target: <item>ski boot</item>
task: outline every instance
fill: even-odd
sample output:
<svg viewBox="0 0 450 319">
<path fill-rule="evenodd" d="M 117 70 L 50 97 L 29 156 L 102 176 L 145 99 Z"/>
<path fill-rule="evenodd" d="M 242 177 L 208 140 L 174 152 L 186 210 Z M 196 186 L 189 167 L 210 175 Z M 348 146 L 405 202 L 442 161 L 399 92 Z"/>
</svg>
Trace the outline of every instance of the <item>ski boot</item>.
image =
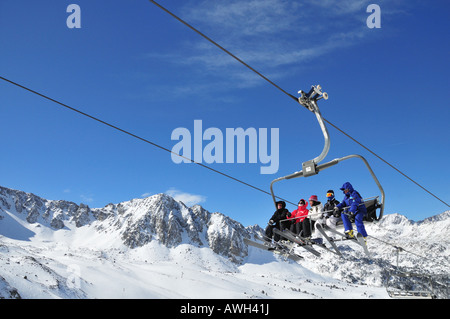
<svg viewBox="0 0 450 319">
<path fill-rule="evenodd" d="M 347 239 L 355 239 L 354 233 L 353 230 L 348 230 L 350 231 L 346 231 L 345 234 Z"/>
</svg>

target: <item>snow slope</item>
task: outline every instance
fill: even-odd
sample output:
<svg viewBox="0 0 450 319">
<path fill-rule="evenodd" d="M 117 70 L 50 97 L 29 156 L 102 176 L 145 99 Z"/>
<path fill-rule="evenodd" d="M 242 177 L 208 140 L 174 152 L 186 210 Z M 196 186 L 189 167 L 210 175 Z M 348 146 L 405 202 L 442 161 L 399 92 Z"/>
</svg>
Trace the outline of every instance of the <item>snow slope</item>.
<svg viewBox="0 0 450 319">
<path fill-rule="evenodd" d="M 416 224 L 400 215 L 388 215 L 379 224 L 367 226 L 370 235 L 368 245 L 374 256 L 373 260 L 368 260 L 357 245 L 347 242 L 337 243 L 345 258 L 339 258 L 323 250 L 321 257 L 316 257 L 298 247 L 297 251 L 306 258 L 299 262 L 285 261 L 283 257 L 243 244 L 243 238 L 250 238 L 262 229 L 257 226 L 247 228 L 219 213 L 209 213 L 199 206 L 189 208 L 166 195 L 161 194 L 118 204 L 110 204 L 103 208 L 91 209 L 85 205 L 61 201 L 49 201 L 31 194 L 0 187 L 0 298 L 230 298 L 234 299 L 249 298 L 389 298 L 385 286 L 396 263 L 395 248 L 381 243 L 378 239 L 401 246 L 429 259 L 425 259 L 403 252 L 399 256 L 399 266 L 403 269 L 413 269 L 431 274 L 443 274 L 448 284 L 448 276 L 450 211 Z"/>
</svg>

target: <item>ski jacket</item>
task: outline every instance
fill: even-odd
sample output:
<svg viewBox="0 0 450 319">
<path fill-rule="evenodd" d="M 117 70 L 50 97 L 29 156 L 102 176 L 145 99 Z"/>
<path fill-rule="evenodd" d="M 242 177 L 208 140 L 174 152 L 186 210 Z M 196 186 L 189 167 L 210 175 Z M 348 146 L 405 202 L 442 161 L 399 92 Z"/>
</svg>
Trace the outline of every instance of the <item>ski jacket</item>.
<svg viewBox="0 0 450 319">
<path fill-rule="evenodd" d="M 344 183 L 341 189 L 342 190 L 348 189 L 350 191 L 346 194 L 345 194 L 344 198 L 340 204 L 336 205 L 339 209 L 346 208 L 348 212 L 352 213 L 355 215 L 360 214 L 358 213 L 366 214 L 367 212 L 364 202 L 361 196 L 357 191 L 353 189 L 352 185 L 348 182 Z"/>
<path fill-rule="evenodd" d="M 271 220 L 279 226 L 280 226 L 279 222 L 282 220 L 284 220 L 291 216 L 291 215 L 287 209 L 284 207 L 286 206 L 285 202 L 280 201 L 282 202 L 278 202 L 275 204 L 277 205 L 280 203 L 282 204 L 282 208 L 276 210 L 273 215 L 270 219 Z"/>
<path fill-rule="evenodd" d="M 312 206 L 311 207 L 309 211 L 308 218 L 309 218 L 313 221 L 317 221 L 318 219 L 322 218 L 323 212 L 323 206 L 321 202 L 316 202 L 316 205 Z"/>
<path fill-rule="evenodd" d="M 327 217 L 329 217 L 336 213 L 334 213 L 334 209 L 340 202 L 334 198 L 332 199 L 327 201 L 324 206 L 324 215 Z M 339 216 L 334 216 L 336 217 L 340 217 L 340 215 L 338 212 Z"/>
<path fill-rule="evenodd" d="M 308 216 L 309 210 L 306 208 L 308 205 L 307 201 L 306 204 L 301 206 L 298 206 L 299 208 L 293 211 L 290 218 L 296 218 L 293 220 L 294 224 L 297 224 L 299 222 L 303 222 L 303 220 Z"/>
</svg>

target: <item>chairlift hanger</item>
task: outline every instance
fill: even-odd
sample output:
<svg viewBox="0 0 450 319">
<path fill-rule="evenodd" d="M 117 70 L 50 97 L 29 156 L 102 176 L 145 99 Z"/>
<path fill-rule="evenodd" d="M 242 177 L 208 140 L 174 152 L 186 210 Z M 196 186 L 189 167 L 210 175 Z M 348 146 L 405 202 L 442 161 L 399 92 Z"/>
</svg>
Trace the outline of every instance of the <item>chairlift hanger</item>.
<svg viewBox="0 0 450 319">
<path fill-rule="evenodd" d="M 318 121 L 324 137 L 324 147 L 320 155 L 313 159 L 302 163 L 302 170 L 293 173 L 289 175 L 277 178 L 271 182 L 270 187 L 272 198 L 276 207 L 276 197 L 273 190 L 274 183 L 285 180 L 301 177 L 308 177 L 316 175 L 321 171 L 337 164 L 340 162 L 353 158 L 357 158 L 363 161 L 364 163 L 378 187 L 381 193 L 381 200 L 375 199 L 376 208 L 380 208 L 379 214 L 376 219 L 379 220 L 383 217 L 385 198 L 385 193 L 380 183 L 368 162 L 363 156 L 355 154 L 349 155 L 339 158 L 337 158 L 323 164 L 318 164 L 327 156 L 330 146 L 330 137 L 326 126 L 317 103 L 321 99 L 327 100 L 329 95 L 325 92 L 322 92 L 322 89 L 320 85 L 313 86 L 307 94 L 301 90 L 298 92 L 300 95 L 298 102 L 315 114 Z"/>
</svg>

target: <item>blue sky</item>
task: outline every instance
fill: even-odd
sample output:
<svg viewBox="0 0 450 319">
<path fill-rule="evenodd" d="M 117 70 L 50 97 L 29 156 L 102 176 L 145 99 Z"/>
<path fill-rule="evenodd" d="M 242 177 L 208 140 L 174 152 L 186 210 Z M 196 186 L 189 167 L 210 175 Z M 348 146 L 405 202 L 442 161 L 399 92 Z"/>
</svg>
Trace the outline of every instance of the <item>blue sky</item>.
<svg viewBox="0 0 450 319">
<path fill-rule="evenodd" d="M 273 179 L 301 170 L 301 163 L 316 157 L 323 149 L 323 137 L 314 115 L 148 1 L 47 1 L 1 0 L 0 5 L 0 75 L 171 149 L 176 143 L 170 136 L 176 128 L 185 127 L 193 133 L 194 120 L 202 120 L 203 130 L 216 127 L 225 134 L 226 128 L 279 128 L 279 171 L 274 174 L 260 174 L 261 163 L 212 163 L 211 167 L 266 190 Z M 291 94 L 319 83 L 331 98 L 318 104 L 324 117 L 354 137 L 445 201 L 450 203 L 449 170 L 449 42 L 448 1 L 292 1 L 270 0 L 246 1 L 159 1 L 162 4 L 238 56 Z M 173 163 L 170 154 L 111 129 L 2 81 L 0 87 L 1 140 L 0 185 L 33 193 L 49 199 L 64 199 L 97 207 L 163 192 L 227 215 L 246 225 L 265 224 L 274 211 L 271 197 L 195 165 Z M 325 161 L 351 154 L 359 154 L 367 158 L 386 192 L 385 214 L 400 213 L 415 221 L 449 210 L 446 206 L 330 126 L 331 148 Z M 312 177 L 280 182 L 274 186 L 278 195 L 294 202 L 314 194 L 324 201 L 327 189 L 334 189 L 340 198 L 339 187 L 349 180 L 364 197 L 379 195 L 378 190 L 362 163 L 351 159 Z M 81 9 L 81 29 L 69 29 L 66 24 L 68 4 L 77 3 Z M 368 29 L 366 8 L 372 2 L 381 7 L 381 29 Z"/>
</svg>

